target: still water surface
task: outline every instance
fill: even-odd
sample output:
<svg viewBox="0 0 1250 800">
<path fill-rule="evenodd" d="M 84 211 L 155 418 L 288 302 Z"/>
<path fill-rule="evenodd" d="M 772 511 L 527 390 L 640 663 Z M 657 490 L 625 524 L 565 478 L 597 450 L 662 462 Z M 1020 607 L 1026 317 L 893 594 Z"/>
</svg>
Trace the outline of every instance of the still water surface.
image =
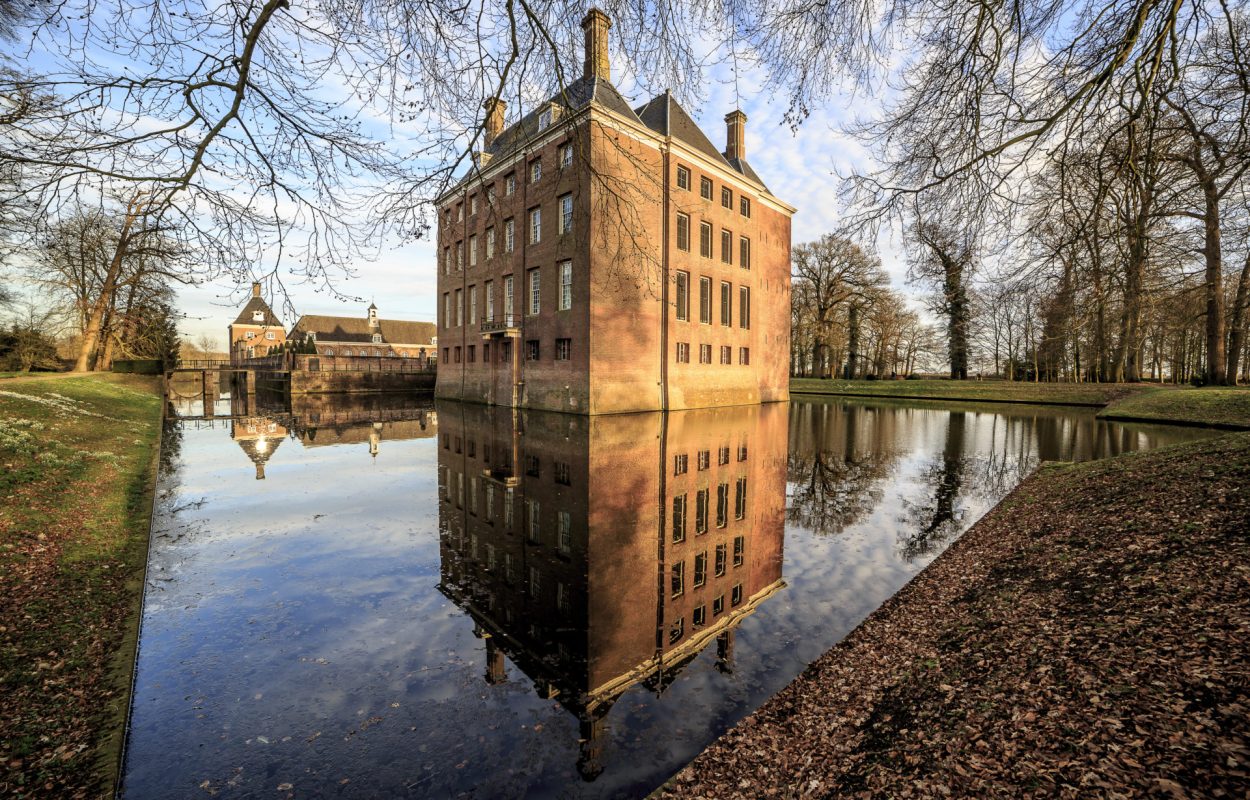
<svg viewBox="0 0 1250 800">
<path fill-rule="evenodd" d="M 150 558 L 123 789 L 125 798 L 325 796 L 338 797 L 635 797 L 644 795 L 785 684 L 904 584 L 1043 460 L 1085 460 L 1207 436 L 1193 429 L 1109 424 L 1082 410 L 844 400 L 593 418 L 466 406 L 392 395 L 296 399 L 294 408 L 224 400 L 171 402 Z"/>
</svg>

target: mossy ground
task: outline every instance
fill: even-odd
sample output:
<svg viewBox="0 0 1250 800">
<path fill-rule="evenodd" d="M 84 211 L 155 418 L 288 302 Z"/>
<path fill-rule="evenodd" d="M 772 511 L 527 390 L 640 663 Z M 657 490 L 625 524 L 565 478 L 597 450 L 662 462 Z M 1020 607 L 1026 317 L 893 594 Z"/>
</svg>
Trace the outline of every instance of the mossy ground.
<svg viewBox="0 0 1250 800">
<path fill-rule="evenodd" d="M 137 618 L 159 439 L 162 400 L 157 379 L 136 376 L 92 375 L 0 380 L 0 682 L 0 795 L 19 797 L 86 797 L 106 795 L 113 779 L 129 684 L 127 639 Z"/>
</svg>

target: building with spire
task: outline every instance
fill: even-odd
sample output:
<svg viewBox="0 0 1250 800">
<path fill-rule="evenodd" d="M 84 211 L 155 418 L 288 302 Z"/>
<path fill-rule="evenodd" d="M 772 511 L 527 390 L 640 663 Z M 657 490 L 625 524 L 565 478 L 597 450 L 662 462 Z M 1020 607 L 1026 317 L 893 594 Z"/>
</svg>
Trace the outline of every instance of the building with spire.
<svg viewBox="0 0 1250 800">
<path fill-rule="evenodd" d="M 586 45 L 583 76 L 506 126 L 506 104 L 495 98 L 485 102 L 484 145 L 467 177 L 438 198 L 438 397 L 484 403 L 589 414 L 750 404 L 788 399 L 791 218 L 796 209 L 774 196 L 746 159 L 744 114 L 738 109 L 726 114 L 726 147 L 719 151 L 669 92 L 633 108 L 612 84 L 608 45 L 611 22 L 602 11 L 593 8 L 582 21 Z"/>
<path fill-rule="evenodd" d="M 281 321 L 274 313 L 262 296 L 260 283 L 254 282 L 251 289 L 251 296 L 232 324 L 228 326 L 228 338 L 231 360 L 235 363 L 248 358 L 263 357 L 280 350 L 287 340 L 286 333 Z"/>
<path fill-rule="evenodd" d="M 380 318 L 377 305 L 371 303 L 363 317 L 356 317 L 306 314 L 300 317 L 290 331 L 289 338 L 309 351 L 321 356 L 341 359 L 387 358 L 426 359 L 435 357 L 435 328 L 434 323 Z"/>
</svg>

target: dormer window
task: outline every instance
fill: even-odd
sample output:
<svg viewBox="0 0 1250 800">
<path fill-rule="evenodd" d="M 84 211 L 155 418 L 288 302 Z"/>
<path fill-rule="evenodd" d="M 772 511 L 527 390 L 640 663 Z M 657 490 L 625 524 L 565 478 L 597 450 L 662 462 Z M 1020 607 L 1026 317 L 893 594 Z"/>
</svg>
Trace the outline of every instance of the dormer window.
<svg viewBox="0 0 1250 800">
<path fill-rule="evenodd" d="M 552 123 L 553 113 L 549 107 L 539 112 L 538 121 L 538 130 L 542 131 L 549 127 Z"/>
<path fill-rule="evenodd" d="M 253 312 L 252 317 L 254 322 L 263 322 L 265 317 L 264 312 L 259 310 Z"/>
<path fill-rule="evenodd" d="M 307 341 L 311 342 L 315 342 L 316 338 L 316 333 L 311 331 L 306 334 Z"/>
<path fill-rule="evenodd" d="M 372 335 L 372 342 L 379 345 L 382 341 L 382 337 L 380 333 L 376 333 Z"/>
</svg>

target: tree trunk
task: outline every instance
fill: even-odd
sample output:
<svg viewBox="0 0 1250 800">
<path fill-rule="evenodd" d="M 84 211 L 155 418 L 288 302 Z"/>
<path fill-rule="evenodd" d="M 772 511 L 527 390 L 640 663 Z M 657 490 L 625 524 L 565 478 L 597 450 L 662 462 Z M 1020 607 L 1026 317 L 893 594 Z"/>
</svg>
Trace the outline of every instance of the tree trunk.
<svg viewBox="0 0 1250 800">
<path fill-rule="evenodd" d="M 1239 278 L 1230 322 L 1227 371 L 1228 383 L 1233 386 L 1238 382 L 1242 353 L 1244 348 L 1247 330 L 1247 305 L 1250 301 L 1250 254 L 1247 254 Z"/>
<path fill-rule="evenodd" d="M 125 256 L 130 237 L 130 231 L 134 222 L 142 212 L 140 205 L 141 195 L 136 195 L 129 203 L 116 246 L 98 296 L 92 305 L 85 325 L 78 355 L 72 372 L 87 372 L 90 368 L 92 359 L 100 340 L 102 327 L 107 309 L 112 305 L 112 298 Z"/>
<path fill-rule="evenodd" d="M 855 378 L 859 355 L 859 310 L 857 304 L 851 304 L 848 313 L 848 356 L 844 376 L 848 381 Z"/>
<path fill-rule="evenodd" d="M 1205 278 L 1206 290 L 1206 383 L 1225 384 L 1227 375 L 1221 241 L 1219 196 L 1213 181 L 1203 180 L 1203 188 L 1205 204 L 1203 253 L 1206 264 Z"/>
</svg>

